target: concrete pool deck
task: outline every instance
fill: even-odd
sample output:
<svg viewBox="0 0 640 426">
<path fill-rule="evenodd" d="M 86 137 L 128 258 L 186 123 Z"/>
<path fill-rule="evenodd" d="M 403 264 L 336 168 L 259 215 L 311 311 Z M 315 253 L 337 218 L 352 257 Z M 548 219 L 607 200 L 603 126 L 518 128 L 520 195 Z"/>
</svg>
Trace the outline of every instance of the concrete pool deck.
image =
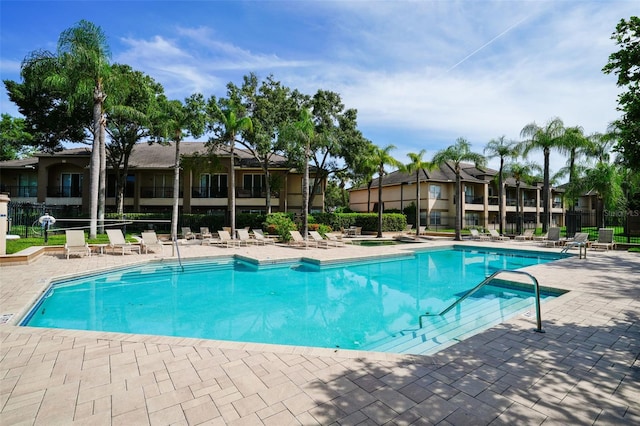
<svg viewBox="0 0 640 426">
<path fill-rule="evenodd" d="M 30 265 L 0 266 L 0 313 L 6 323 L 0 325 L 0 425 L 162 425 L 167 424 L 258 425 L 439 424 L 443 425 L 492 424 L 640 424 L 640 253 L 592 251 L 586 259 L 571 258 L 527 268 L 542 285 L 571 291 L 542 305 L 542 325 L 546 333 L 535 333 L 535 315 L 523 314 L 431 356 L 406 355 L 113 333 L 19 327 L 15 324 L 47 286 L 49 279 L 161 258 L 155 254 L 111 255 L 66 259 L 61 255 L 45 255 Z M 237 254 L 263 261 L 305 257 L 321 260 L 332 260 L 399 253 L 409 249 L 449 245 L 453 242 L 440 240 L 414 244 L 370 247 L 354 246 L 326 249 L 299 249 L 281 246 L 223 248 L 186 244 L 179 247 L 183 258 Z M 528 242 L 464 242 L 459 244 L 559 252 Z"/>
</svg>

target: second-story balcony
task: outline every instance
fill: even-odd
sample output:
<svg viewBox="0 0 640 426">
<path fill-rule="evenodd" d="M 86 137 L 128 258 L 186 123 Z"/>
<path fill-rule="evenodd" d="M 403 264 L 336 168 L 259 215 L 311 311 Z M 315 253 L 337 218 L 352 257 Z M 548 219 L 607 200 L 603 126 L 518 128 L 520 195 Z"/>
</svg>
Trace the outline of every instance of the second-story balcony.
<svg viewBox="0 0 640 426">
<path fill-rule="evenodd" d="M 227 188 L 212 188 L 203 187 L 199 188 L 192 188 L 192 198 L 228 198 L 228 192 Z"/>
<path fill-rule="evenodd" d="M 37 187 L 33 186 L 9 186 L 1 185 L 0 192 L 8 193 L 10 198 L 30 198 L 37 197 Z"/>
<path fill-rule="evenodd" d="M 174 191 L 172 185 L 171 187 L 165 186 L 163 187 L 157 186 L 153 187 L 141 187 L 140 198 L 173 198 Z M 182 191 L 179 192 L 179 197 L 182 197 Z"/>
<path fill-rule="evenodd" d="M 484 198 L 483 196 L 465 195 L 465 203 L 468 204 L 484 204 Z"/>
<path fill-rule="evenodd" d="M 69 198 L 82 197 L 82 186 L 70 186 L 63 185 L 59 186 L 47 186 L 47 197 L 62 198 Z"/>
</svg>

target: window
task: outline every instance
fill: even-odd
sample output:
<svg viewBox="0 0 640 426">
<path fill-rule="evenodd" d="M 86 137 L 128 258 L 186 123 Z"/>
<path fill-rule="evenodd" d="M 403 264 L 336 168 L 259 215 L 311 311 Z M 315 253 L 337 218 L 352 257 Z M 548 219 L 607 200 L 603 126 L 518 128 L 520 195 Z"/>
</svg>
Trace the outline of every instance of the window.
<svg viewBox="0 0 640 426">
<path fill-rule="evenodd" d="M 432 199 L 441 199 L 442 197 L 441 186 L 439 185 L 431 184 L 430 187 L 429 191 L 430 191 L 429 197 Z"/>
<path fill-rule="evenodd" d="M 479 214 L 474 212 L 469 212 L 465 213 L 465 226 L 479 226 Z"/>
<path fill-rule="evenodd" d="M 252 198 L 258 198 L 262 197 L 266 185 L 265 182 L 265 174 L 245 174 L 243 177 L 243 186 L 244 192 L 248 194 Z"/>
<path fill-rule="evenodd" d="M 37 197 L 37 175 L 33 174 L 20 174 L 18 177 L 18 197 Z"/>
<path fill-rule="evenodd" d="M 82 194 L 82 174 L 78 173 L 62 173 L 61 178 L 61 197 L 80 197 Z"/>
<path fill-rule="evenodd" d="M 199 198 L 223 198 L 227 196 L 227 190 L 228 186 L 226 174 L 202 174 L 200 177 L 200 185 L 194 192 L 194 197 Z"/>
<path fill-rule="evenodd" d="M 430 211 L 429 225 L 440 225 L 442 224 L 442 220 L 441 213 L 440 211 Z"/>
</svg>

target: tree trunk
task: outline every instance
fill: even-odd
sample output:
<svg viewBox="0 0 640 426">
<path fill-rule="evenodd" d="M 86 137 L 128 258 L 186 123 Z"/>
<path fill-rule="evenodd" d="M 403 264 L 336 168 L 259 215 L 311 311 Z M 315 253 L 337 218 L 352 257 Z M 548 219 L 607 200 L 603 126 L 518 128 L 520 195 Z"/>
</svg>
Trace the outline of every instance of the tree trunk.
<svg viewBox="0 0 640 426">
<path fill-rule="evenodd" d="M 499 180 L 499 231 L 500 235 L 503 235 L 503 231 L 504 227 L 505 217 L 503 205 L 504 190 L 503 177 L 504 158 L 502 156 L 500 161 Z"/>
<path fill-rule="evenodd" d="M 544 149 L 544 167 L 543 198 L 543 206 L 544 204 L 543 215 L 542 231 L 543 233 L 547 232 L 551 222 L 550 184 L 549 167 L 549 156 L 550 154 L 549 149 Z"/>
<path fill-rule="evenodd" d="M 456 166 L 456 187 L 457 199 L 455 223 L 455 241 L 461 241 L 462 216 L 462 189 L 461 185 L 460 174 L 458 169 Z"/>
<path fill-rule="evenodd" d="M 235 175 L 235 135 L 230 142 L 230 173 L 229 180 L 230 190 L 229 194 L 230 216 L 231 238 L 235 240 L 236 213 L 236 182 Z"/>
<path fill-rule="evenodd" d="M 377 238 L 382 238 L 382 230 L 383 222 L 382 217 L 383 213 L 382 198 L 382 186 L 383 172 L 382 167 L 379 172 L 378 193 L 378 227 Z"/>
<path fill-rule="evenodd" d="M 416 173 L 416 239 L 419 238 L 420 232 L 420 197 L 420 181 L 419 174 L 420 170 L 419 169 Z"/>
<path fill-rule="evenodd" d="M 171 237 L 172 241 L 176 241 L 178 233 L 179 205 L 179 182 L 180 170 L 179 166 L 180 156 L 180 139 L 176 137 L 175 144 L 175 155 L 174 174 L 173 197 L 173 206 L 171 228 Z"/>
<path fill-rule="evenodd" d="M 100 167 L 100 145 L 101 113 L 100 92 L 98 87 L 94 92 L 93 119 L 93 140 L 90 164 L 90 185 L 89 204 L 90 216 L 89 239 L 95 239 L 97 235 L 98 205 L 99 191 Z"/>
<path fill-rule="evenodd" d="M 265 173 L 265 206 L 266 214 L 270 214 L 271 212 L 271 193 L 270 172 L 268 168 L 268 162 L 266 162 L 267 166 L 267 167 L 263 168 L 263 169 Z"/>
<path fill-rule="evenodd" d="M 303 226 L 302 233 L 305 240 L 307 240 L 308 230 L 308 222 L 309 200 L 309 157 L 310 147 L 308 143 L 305 148 L 304 168 L 303 181 L 303 204 L 302 208 L 303 220 Z"/>
<path fill-rule="evenodd" d="M 104 221 L 105 217 L 106 191 L 106 117 L 101 113 L 100 128 L 100 165 L 98 201 L 98 229 L 99 233 L 104 234 L 105 225 Z"/>
</svg>

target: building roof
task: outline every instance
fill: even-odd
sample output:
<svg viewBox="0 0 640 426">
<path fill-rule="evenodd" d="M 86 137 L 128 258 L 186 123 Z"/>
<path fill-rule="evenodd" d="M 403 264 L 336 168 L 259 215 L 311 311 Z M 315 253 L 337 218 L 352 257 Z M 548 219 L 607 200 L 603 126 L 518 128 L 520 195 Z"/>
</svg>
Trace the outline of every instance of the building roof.
<svg viewBox="0 0 640 426">
<path fill-rule="evenodd" d="M 129 162 L 129 169 L 165 169 L 174 167 L 175 157 L 174 143 L 162 144 L 137 143 L 133 150 Z M 9 168 L 36 167 L 40 157 L 91 157 L 91 147 L 67 149 L 53 153 L 39 153 L 34 156 L 26 159 L 2 161 L 0 167 Z M 248 150 L 235 147 L 236 165 L 252 168 L 261 166 Z M 208 151 L 204 142 L 181 142 L 180 147 L 181 156 L 191 156 L 197 153 L 204 154 Z M 271 168 L 282 168 L 287 167 L 287 161 L 285 157 L 275 154 L 271 159 Z M 229 148 L 221 145 L 214 150 L 215 155 L 222 157 L 230 157 Z"/>
<path fill-rule="evenodd" d="M 479 168 L 472 164 L 461 163 L 461 181 L 468 182 L 484 183 L 488 180 L 492 179 L 498 172 L 492 169 L 486 168 Z M 453 163 L 448 163 L 441 165 L 438 169 L 431 171 L 423 170 L 420 175 L 420 181 L 441 182 L 455 182 L 456 176 Z M 382 186 L 388 186 L 399 185 L 403 183 L 410 184 L 415 184 L 416 180 L 416 173 L 409 174 L 405 172 L 395 171 L 383 176 Z M 378 187 L 378 179 L 374 177 L 371 188 Z M 368 186 L 365 184 L 353 189 L 363 189 Z"/>
</svg>

